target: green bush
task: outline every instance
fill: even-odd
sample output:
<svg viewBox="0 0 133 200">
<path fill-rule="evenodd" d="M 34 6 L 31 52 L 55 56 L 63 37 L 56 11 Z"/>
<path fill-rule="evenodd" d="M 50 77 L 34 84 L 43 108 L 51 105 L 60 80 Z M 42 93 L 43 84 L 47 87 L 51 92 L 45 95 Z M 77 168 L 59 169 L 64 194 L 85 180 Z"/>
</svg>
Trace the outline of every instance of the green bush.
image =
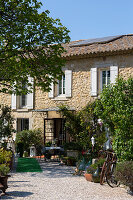
<svg viewBox="0 0 133 200">
<path fill-rule="evenodd" d="M 97 165 L 93 164 L 89 166 L 86 171 L 87 171 L 88 174 L 92 174 L 96 171 L 97 167 Z"/>
<path fill-rule="evenodd" d="M 12 152 L 10 151 L 8 151 L 3 148 L 1 148 L 0 151 L 0 176 L 4 176 L 8 174 L 10 170 L 10 165 L 12 157 Z"/>
<path fill-rule="evenodd" d="M 5 176 L 9 173 L 10 169 L 6 164 L 0 164 L 0 176 Z"/>
<path fill-rule="evenodd" d="M 64 146 L 64 150 L 77 150 L 81 151 L 82 150 L 82 146 L 79 144 L 75 142 L 68 142 L 70 143 L 65 143 Z"/>
<path fill-rule="evenodd" d="M 130 188 L 130 189 L 133 193 L 133 161 L 124 161 L 122 162 L 117 164 L 116 169 L 115 175 L 117 180 L 119 181 Z"/>
<path fill-rule="evenodd" d="M 10 151 L 8 151 L 3 148 L 1 148 L 0 151 L 0 164 L 8 164 L 11 160 L 12 156 L 12 152 Z"/>
<path fill-rule="evenodd" d="M 43 143 L 42 133 L 40 129 L 37 129 L 33 130 L 25 130 L 18 133 L 17 133 L 16 137 L 16 141 L 15 141 L 17 149 L 18 154 L 20 151 L 20 157 L 22 157 L 24 152 L 24 151 L 29 152 L 30 148 L 30 146 L 34 145 L 36 149 L 41 149 L 41 146 Z"/>
<path fill-rule="evenodd" d="M 48 141 L 50 142 L 45 143 L 45 147 L 50 147 L 52 144 L 52 142 Z"/>
<path fill-rule="evenodd" d="M 69 166 L 76 166 L 77 159 L 73 157 L 63 157 L 62 159 L 63 163 Z"/>
<path fill-rule="evenodd" d="M 11 137 L 13 132 L 16 132 L 14 128 L 13 129 L 13 124 L 14 120 L 11 114 L 11 107 L 6 106 L 2 105 L 0 105 L 0 138 L 4 138 L 6 137 L 10 138 Z"/>
<path fill-rule="evenodd" d="M 77 112 L 75 112 L 71 111 L 68 107 L 62 106 L 60 106 L 60 110 L 62 114 L 63 118 L 64 116 L 66 120 L 65 125 L 67 131 L 70 135 L 73 140 L 74 141 L 82 148 L 80 149 L 92 149 L 91 136 L 95 137 L 95 147 L 93 153 L 94 154 L 95 153 L 94 157 L 97 156 L 97 152 L 100 150 L 103 145 L 105 141 L 105 132 L 103 128 L 103 124 L 99 124 L 98 117 L 94 112 L 95 104 L 95 100 L 92 104 L 92 102 L 90 102 L 81 110 Z M 73 150 L 77 148 L 77 144 L 72 147 L 73 149 Z"/>
<path fill-rule="evenodd" d="M 112 85 L 113 84 L 111 84 L 104 88 L 101 94 L 99 99 L 96 100 L 96 104 L 95 111 L 96 113 L 103 122 L 105 126 L 109 128 L 112 138 L 113 144 L 112 142 L 113 148 L 113 149 L 117 155 L 117 158 L 121 161 L 127 160 L 128 161 L 133 160 L 133 108 L 133 78 L 131 77 L 127 80 L 125 80 L 121 78 L 117 79 L 116 83 Z"/>
</svg>

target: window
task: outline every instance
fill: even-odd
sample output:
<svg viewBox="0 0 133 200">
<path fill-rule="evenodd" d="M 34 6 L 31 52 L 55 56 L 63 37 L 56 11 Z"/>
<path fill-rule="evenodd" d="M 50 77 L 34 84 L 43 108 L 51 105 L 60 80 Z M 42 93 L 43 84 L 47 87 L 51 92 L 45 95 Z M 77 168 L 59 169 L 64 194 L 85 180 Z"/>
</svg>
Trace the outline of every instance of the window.
<svg viewBox="0 0 133 200">
<path fill-rule="evenodd" d="M 32 92 L 27 94 L 23 94 L 20 96 L 16 96 L 16 94 L 12 94 L 12 109 L 24 109 L 22 108 L 27 109 L 33 109 L 33 89 L 34 88 L 30 88 L 29 86 L 29 88 Z M 28 79 L 29 83 L 31 83 L 33 87 L 33 78 L 29 77 Z M 26 84 L 23 83 L 23 88 L 26 88 L 27 87 Z"/>
<path fill-rule="evenodd" d="M 58 81 L 58 94 L 60 95 L 64 95 L 65 93 L 65 75 L 63 75 L 61 80 Z"/>
<path fill-rule="evenodd" d="M 19 118 L 21 119 L 17 119 L 17 132 L 23 131 L 24 130 L 29 130 L 29 118 Z"/>
<path fill-rule="evenodd" d="M 65 70 L 61 80 L 58 81 L 58 84 L 54 85 L 53 81 L 50 86 L 50 90 L 51 89 L 49 93 L 49 98 L 56 100 L 63 100 L 67 98 L 72 97 L 72 70 Z"/>
<path fill-rule="evenodd" d="M 103 86 L 107 86 L 110 82 L 110 70 L 103 70 L 105 71 L 101 71 L 101 90 L 105 87 Z"/>
<path fill-rule="evenodd" d="M 114 84 L 116 80 L 116 79 L 118 76 L 118 66 L 111 66 L 103 64 L 96 67 L 91 68 L 90 72 L 91 74 L 91 96 L 95 96 L 96 97 L 102 90 L 104 86 L 104 85 L 108 85 L 109 83 Z M 103 69 L 103 65 L 105 66 Z"/>
</svg>

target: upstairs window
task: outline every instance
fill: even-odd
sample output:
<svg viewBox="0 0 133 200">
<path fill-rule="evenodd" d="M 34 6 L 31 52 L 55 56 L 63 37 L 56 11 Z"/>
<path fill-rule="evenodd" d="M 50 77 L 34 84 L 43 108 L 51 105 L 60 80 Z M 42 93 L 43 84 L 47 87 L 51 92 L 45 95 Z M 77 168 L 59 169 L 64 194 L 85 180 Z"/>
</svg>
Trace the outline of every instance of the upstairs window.
<svg viewBox="0 0 133 200">
<path fill-rule="evenodd" d="M 96 97 L 103 89 L 103 87 L 111 83 L 112 84 L 114 84 L 116 80 L 116 79 L 118 76 L 118 66 L 109 66 L 111 67 L 107 66 L 109 67 L 103 67 L 105 68 L 99 67 L 99 68 L 97 67 L 91 68 L 90 73 L 91 71 L 91 96 L 95 96 Z"/>
<path fill-rule="evenodd" d="M 22 96 L 16 96 L 16 94 L 12 94 L 12 109 L 33 109 L 33 88 L 32 89 L 29 85 L 29 88 L 27 89 L 31 90 L 31 93 L 25 94 L 20 95 Z M 33 78 L 29 77 L 28 78 L 29 83 L 31 83 L 32 87 L 33 87 Z M 25 83 L 22 83 L 23 88 L 24 90 L 27 86 Z"/>
<path fill-rule="evenodd" d="M 101 71 L 101 89 L 105 88 L 103 87 L 106 86 L 110 83 L 110 70 L 103 70 L 105 71 Z"/>
<path fill-rule="evenodd" d="M 72 97 L 72 70 L 65 70 L 64 73 L 64 75 L 62 75 L 62 79 L 58 81 L 58 84 L 54 85 L 53 81 L 50 86 L 50 90 L 51 89 L 49 93 L 49 98 L 58 100 L 62 98 L 62 99 Z"/>
</svg>

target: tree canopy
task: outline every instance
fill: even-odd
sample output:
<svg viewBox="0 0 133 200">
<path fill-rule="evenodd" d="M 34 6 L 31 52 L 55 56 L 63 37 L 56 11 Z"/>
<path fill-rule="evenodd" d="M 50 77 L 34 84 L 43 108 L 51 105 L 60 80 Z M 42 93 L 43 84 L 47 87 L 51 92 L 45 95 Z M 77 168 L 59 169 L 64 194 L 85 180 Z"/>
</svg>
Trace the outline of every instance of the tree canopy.
<svg viewBox="0 0 133 200">
<path fill-rule="evenodd" d="M 133 158 L 133 153 L 132 155 L 133 149 L 133 78 L 128 78 L 130 79 L 126 80 L 119 78 L 115 84 L 111 86 L 111 84 L 104 88 L 103 92 L 101 94 L 100 99 L 97 100 L 95 111 L 99 117 L 103 120 L 105 126 L 109 127 L 113 137 L 113 148 L 117 154 L 118 158 L 124 160 L 132 160 Z"/>
<path fill-rule="evenodd" d="M 47 10 L 39 14 L 39 10 L 42 4 L 36 0 L 0 0 L 0 87 L 0 92 L 9 93 L 13 92 L 18 94 L 22 93 L 27 92 L 27 88 L 22 87 L 22 82 L 30 86 L 32 85 L 28 82 L 28 76 L 29 76 L 34 78 L 34 84 L 40 87 L 45 91 L 49 91 L 50 82 L 60 78 L 59 77 L 63 74 L 61 69 L 64 64 L 64 60 L 62 59 L 61 54 L 65 51 L 61 44 L 68 42 L 70 38 L 69 38 L 68 34 L 69 32 L 66 27 L 62 25 L 59 19 L 54 19 L 49 16 L 49 11 Z"/>
</svg>

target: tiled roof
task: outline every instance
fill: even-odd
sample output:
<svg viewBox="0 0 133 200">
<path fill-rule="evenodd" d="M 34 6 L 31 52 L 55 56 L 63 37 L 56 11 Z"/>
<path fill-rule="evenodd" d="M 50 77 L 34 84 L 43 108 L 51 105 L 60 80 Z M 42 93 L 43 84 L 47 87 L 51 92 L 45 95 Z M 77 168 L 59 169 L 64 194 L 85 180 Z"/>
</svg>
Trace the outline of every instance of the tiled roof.
<svg viewBox="0 0 133 200">
<path fill-rule="evenodd" d="M 65 44 L 63 45 L 67 52 L 63 53 L 63 57 L 68 58 L 66 57 L 85 56 L 89 56 L 91 57 L 106 54 L 115 54 L 119 52 L 125 52 L 133 50 L 133 34 L 128 34 L 130 35 L 126 35 L 112 36 L 103 38 L 99 38 L 87 40 L 82 40 L 70 42 L 69 44 Z"/>
</svg>

